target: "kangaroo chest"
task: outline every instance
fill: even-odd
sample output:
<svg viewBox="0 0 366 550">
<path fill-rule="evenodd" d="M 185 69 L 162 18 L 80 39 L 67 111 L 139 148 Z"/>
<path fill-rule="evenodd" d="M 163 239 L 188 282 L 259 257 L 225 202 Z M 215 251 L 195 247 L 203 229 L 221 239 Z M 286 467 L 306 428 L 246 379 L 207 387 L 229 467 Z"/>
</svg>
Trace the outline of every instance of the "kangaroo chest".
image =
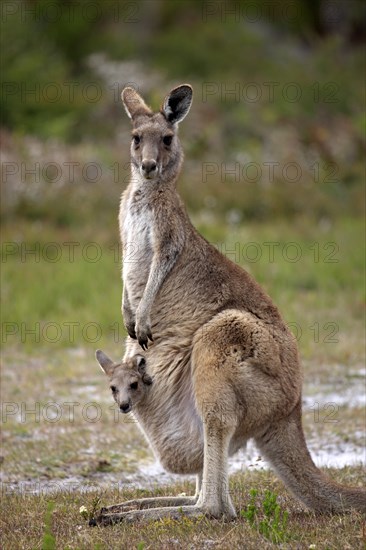
<svg viewBox="0 0 366 550">
<path fill-rule="evenodd" d="M 132 300 L 135 293 L 140 294 L 146 284 L 151 264 L 153 253 L 153 213 L 146 200 L 136 192 L 129 197 L 121 210 L 121 217 L 120 221 L 123 244 L 123 280 L 128 289 L 131 293 Z M 139 299 L 137 295 L 135 299 Z"/>
</svg>

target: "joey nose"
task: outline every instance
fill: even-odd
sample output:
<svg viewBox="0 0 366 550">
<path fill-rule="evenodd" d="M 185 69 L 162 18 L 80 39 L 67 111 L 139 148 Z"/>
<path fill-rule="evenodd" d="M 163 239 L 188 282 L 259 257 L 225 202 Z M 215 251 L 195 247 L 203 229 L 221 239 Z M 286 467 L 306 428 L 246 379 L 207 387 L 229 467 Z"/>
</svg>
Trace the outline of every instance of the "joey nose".
<svg viewBox="0 0 366 550">
<path fill-rule="evenodd" d="M 155 160 L 143 160 L 142 165 L 142 169 L 147 175 L 155 171 L 157 167 L 157 164 Z"/>
<path fill-rule="evenodd" d="M 121 412 L 126 413 L 128 413 L 131 409 L 130 404 L 128 403 L 124 403 L 120 405 L 120 408 Z"/>
</svg>

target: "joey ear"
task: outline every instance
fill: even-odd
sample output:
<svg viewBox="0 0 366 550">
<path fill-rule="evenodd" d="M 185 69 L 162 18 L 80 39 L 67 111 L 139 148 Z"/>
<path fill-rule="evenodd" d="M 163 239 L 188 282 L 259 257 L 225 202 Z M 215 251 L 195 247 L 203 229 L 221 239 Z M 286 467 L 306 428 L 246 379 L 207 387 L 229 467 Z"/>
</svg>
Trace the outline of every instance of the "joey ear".
<svg viewBox="0 0 366 550">
<path fill-rule="evenodd" d="M 172 123 L 178 123 L 182 121 L 188 113 L 191 106 L 192 101 L 193 91 L 191 86 L 187 84 L 183 84 L 173 89 L 166 97 L 162 106 L 162 112 L 168 121 Z"/>
<path fill-rule="evenodd" d="M 146 373 L 146 359 L 142 356 L 137 354 L 136 358 L 138 371 L 141 375 L 142 377 L 142 382 L 147 385 L 151 385 L 153 381 L 152 380 L 151 376 Z"/>
<path fill-rule="evenodd" d="M 123 89 L 121 95 L 122 101 L 127 114 L 131 120 L 137 115 L 146 114 L 152 114 L 151 110 L 146 104 L 142 98 L 139 94 L 133 87 L 127 87 Z"/>
<path fill-rule="evenodd" d="M 146 373 L 145 372 L 142 376 L 142 382 L 146 385 L 152 385 L 153 381 L 151 377 L 151 376 Z"/>
<path fill-rule="evenodd" d="M 109 376 L 113 375 L 114 367 L 114 362 L 101 350 L 97 350 L 95 354 L 97 360 L 100 366 L 105 373 Z"/>
<path fill-rule="evenodd" d="M 145 371 L 146 365 L 146 360 L 144 356 L 138 354 L 138 355 L 135 356 L 137 367 L 140 374 L 141 374 Z"/>
</svg>

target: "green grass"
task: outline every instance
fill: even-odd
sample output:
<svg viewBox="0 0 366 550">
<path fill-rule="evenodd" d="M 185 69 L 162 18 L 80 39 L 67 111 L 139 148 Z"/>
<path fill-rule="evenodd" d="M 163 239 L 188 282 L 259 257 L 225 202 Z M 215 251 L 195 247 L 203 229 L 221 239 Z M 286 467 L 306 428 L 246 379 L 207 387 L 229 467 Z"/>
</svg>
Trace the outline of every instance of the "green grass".
<svg viewBox="0 0 366 550">
<path fill-rule="evenodd" d="M 8 243 L 17 243 L 13 245 L 3 245 L 3 252 L 7 247 L 14 246 L 18 249 L 16 255 L 3 256 L 2 270 L 3 274 L 2 296 L 3 302 L 3 343 L 11 345 L 15 344 L 30 349 L 39 345 L 53 348 L 58 346 L 95 348 L 102 342 L 112 340 L 117 344 L 125 334 L 121 326 L 120 304 L 121 300 L 121 262 L 112 243 L 100 237 L 100 231 L 91 239 L 66 230 L 45 230 L 36 223 L 27 226 L 27 241 L 16 242 L 20 231 L 18 226 L 16 235 L 3 231 L 3 238 Z M 25 254 L 25 247 L 36 252 L 32 254 Z M 76 243 L 73 253 L 71 246 L 65 243 Z M 8 336 L 11 331 L 15 332 L 14 336 Z M 56 249 L 52 243 L 58 244 Z"/>
<path fill-rule="evenodd" d="M 296 336 L 304 359 L 319 362 L 341 362 L 349 365 L 362 363 L 363 355 L 362 339 L 364 295 L 363 276 L 364 257 L 361 250 L 363 223 L 359 220 L 342 219 L 333 224 L 316 224 L 305 219 L 293 223 L 279 222 L 274 226 L 269 223 L 232 226 L 202 223 L 197 217 L 197 226 L 207 239 L 234 261 L 241 264 L 261 283 L 277 305 Z M 91 227 L 76 232 L 70 228 L 57 229 L 36 222 L 6 226 L 2 233 L 2 342 L 6 347 L 31 349 L 40 348 L 56 349 L 62 347 L 93 349 L 103 345 L 114 349 L 122 342 L 125 335 L 120 312 L 121 293 L 120 252 L 116 228 L 110 233 L 96 224 L 94 234 Z"/>
<path fill-rule="evenodd" d="M 262 503 L 264 519 L 259 519 L 261 510 L 257 503 L 258 490 L 252 489 L 250 492 L 250 499 L 245 510 L 241 510 L 241 516 L 247 519 L 252 527 L 258 530 L 261 535 L 272 542 L 277 543 L 288 541 L 289 534 L 287 532 L 288 510 L 282 510 L 280 504 L 277 503 L 277 494 L 267 490 Z"/>
</svg>

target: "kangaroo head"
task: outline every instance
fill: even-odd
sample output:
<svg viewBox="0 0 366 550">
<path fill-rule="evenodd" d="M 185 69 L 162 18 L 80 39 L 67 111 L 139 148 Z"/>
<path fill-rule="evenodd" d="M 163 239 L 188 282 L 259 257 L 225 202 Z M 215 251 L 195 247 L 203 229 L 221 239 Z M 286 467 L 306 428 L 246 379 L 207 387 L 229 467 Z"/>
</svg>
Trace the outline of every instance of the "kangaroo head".
<svg viewBox="0 0 366 550">
<path fill-rule="evenodd" d="M 155 183 L 174 182 L 178 176 L 183 159 L 183 153 L 177 133 L 179 124 L 188 113 L 192 102 L 192 89 L 190 85 L 184 84 L 175 88 L 166 96 L 159 113 L 155 113 L 147 106 L 142 98 L 134 88 L 128 87 L 124 88 L 121 95 L 125 109 L 132 122 L 131 162 L 134 179 L 145 184 L 149 181 Z"/>
<path fill-rule="evenodd" d="M 97 360 L 102 369 L 108 376 L 113 397 L 119 408 L 124 413 L 129 413 L 145 396 L 149 387 L 152 383 L 152 378 L 146 372 L 146 359 L 141 355 L 136 355 L 122 363 L 115 363 L 105 354 L 101 350 L 97 350 L 96 355 Z"/>
</svg>

